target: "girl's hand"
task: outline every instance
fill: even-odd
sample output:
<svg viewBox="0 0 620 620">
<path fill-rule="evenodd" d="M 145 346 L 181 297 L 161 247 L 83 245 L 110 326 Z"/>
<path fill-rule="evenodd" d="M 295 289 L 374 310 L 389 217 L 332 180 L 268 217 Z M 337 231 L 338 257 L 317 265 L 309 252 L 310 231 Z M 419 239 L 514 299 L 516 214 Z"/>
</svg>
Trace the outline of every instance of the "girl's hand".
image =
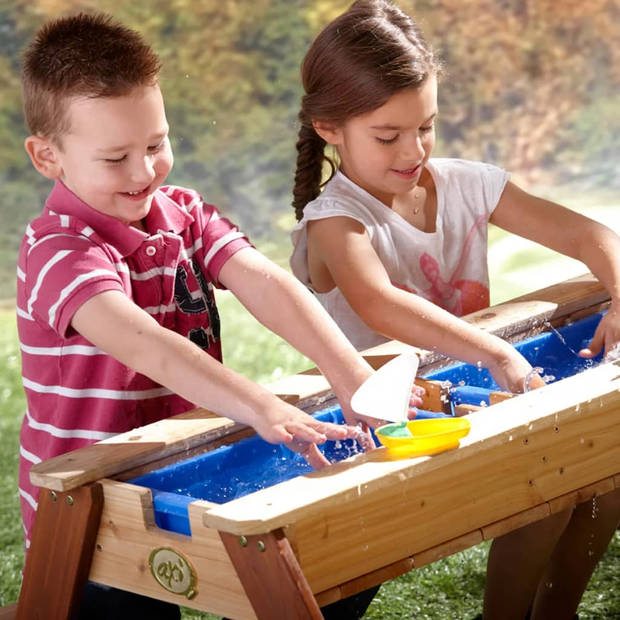
<svg viewBox="0 0 620 620">
<path fill-rule="evenodd" d="M 501 389 L 514 393 L 519 393 L 544 386 L 545 382 L 529 363 L 513 346 L 505 342 L 506 346 L 502 349 L 502 355 L 491 363 L 488 368 L 494 379 Z"/>
<path fill-rule="evenodd" d="M 604 349 L 605 361 L 611 361 L 620 357 L 620 302 L 615 303 L 617 304 L 612 303 L 611 307 L 601 320 L 588 347 L 579 351 L 580 356 L 587 359 L 595 357 Z"/>
</svg>

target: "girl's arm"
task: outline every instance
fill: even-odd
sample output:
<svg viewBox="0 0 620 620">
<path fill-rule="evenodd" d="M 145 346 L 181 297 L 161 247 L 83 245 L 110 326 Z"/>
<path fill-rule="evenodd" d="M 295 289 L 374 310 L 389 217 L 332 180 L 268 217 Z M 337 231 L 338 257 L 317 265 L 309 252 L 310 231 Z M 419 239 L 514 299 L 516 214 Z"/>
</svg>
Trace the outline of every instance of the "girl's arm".
<svg viewBox="0 0 620 620">
<path fill-rule="evenodd" d="M 352 424 L 360 422 L 375 427 L 378 421 L 360 416 L 352 411 L 349 404 L 352 394 L 373 371 L 345 337 L 335 323 L 316 299 L 297 279 L 252 248 L 246 248 L 235 253 L 220 270 L 219 279 L 262 324 L 283 338 L 298 350 L 314 361 L 334 389 L 348 422 Z M 414 397 L 413 405 L 421 405 L 421 400 Z"/>
<path fill-rule="evenodd" d="M 309 222 L 308 229 L 309 261 L 319 270 L 323 265 L 328 272 L 322 274 L 326 292 L 331 287 L 326 280 L 333 280 L 354 310 L 371 329 L 390 338 L 430 350 L 435 350 L 449 356 L 475 365 L 479 363 L 488 368 L 499 385 L 514 392 L 522 391 L 524 379 L 531 370 L 531 366 L 510 344 L 467 323 L 418 295 L 401 290 L 392 284 L 361 223 L 346 217 L 332 217 Z M 535 378 L 532 387 L 540 382 Z"/>
<path fill-rule="evenodd" d="M 93 344 L 129 367 L 145 375 L 195 404 L 240 422 L 253 426 L 264 439 L 273 443 L 287 443 L 302 454 L 314 468 L 328 463 L 315 444 L 324 442 L 326 438 L 335 439 L 357 436 L 353 429 L 344 426 L 322 423 L 283 401 L 269 391 L 227 368 L 186 338 L 160 325 L 147 313 L 119 291 L 107 291 L 94 296 L 84 303 L 75 313 L 72 320 L 72 327 Z"/>
<path fill-rule="evenodd" d="M 603 349 L 608 353 L 620 343 L 620 237 L 607 227 L 578 213 L 550 201 L 533 196 L 522 190 L 512 183 L 508 183 L 491 218 L 491 222 L 508 231 L 538 243 L 572 258 L 582 261 L 607 289 L 611 297 L 611 307 L 599 325 L 589 347 L 579 353 L 585 357 L 595 356 Z"/>
</svg>

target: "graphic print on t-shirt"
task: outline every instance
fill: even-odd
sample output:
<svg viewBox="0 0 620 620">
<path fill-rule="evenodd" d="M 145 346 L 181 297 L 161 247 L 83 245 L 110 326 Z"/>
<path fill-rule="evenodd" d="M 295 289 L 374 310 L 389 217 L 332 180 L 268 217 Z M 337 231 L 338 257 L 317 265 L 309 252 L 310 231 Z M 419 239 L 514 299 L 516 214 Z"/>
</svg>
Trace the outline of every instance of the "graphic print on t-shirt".
<svg viewBox="0 0 620 620">
<path fill-rule="evenodd" d="M 191 291 L 188 282 L 188 275 L 186 267 L 183 263 L 177 267 L 175 279 L 175 290 L 174 295 L 177 306 L 184 314 L 199 314 L 208 313 L 209 325 L 191 328 L 186 336 L 201 348 L 207 350 L 211 344 L 220 340 L 220 320 L 213 294 L 212 285 L 207 281 L 196 259 L 189 262 L 199 290 Z"/>
</svg>

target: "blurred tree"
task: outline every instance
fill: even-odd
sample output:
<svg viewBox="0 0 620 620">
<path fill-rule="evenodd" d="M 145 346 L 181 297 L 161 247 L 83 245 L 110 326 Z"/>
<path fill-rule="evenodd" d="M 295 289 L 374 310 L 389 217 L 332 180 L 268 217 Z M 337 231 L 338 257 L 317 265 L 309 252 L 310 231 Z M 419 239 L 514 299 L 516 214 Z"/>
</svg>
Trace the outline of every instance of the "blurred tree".
<svg viewBox="0 0 620 620">
<path fill-rule="evenodd" d="M 165 62 L 162 80 L 176 161 L 169 182 L 195 187 L 252 235 L 266 236 L 289 209 L 300 94 L 299 65 L 315 33 L 349 5 L 349 0 L 229 0 L 157 0 L 129 3 L 123 0 L 0 0 L 0 179 L 4 191 L 3 210 L 9 223 L 0 234 L 0 296 L 12 293 L 15 255 L 26 222 L 37 213 L 51 184 L 34 173 L 21 147 L 26 134 L 21 111 L 19 80 L 19 52 L 42 23 L 50 17 L 79 10 L 103 10 L 143 33 Z M 529 181 L 579 180 L 601 185 L 620 185 L 617 167 L 620 129 L 617 99 L 620 82 L 620 0 L 397 0 L 397 4 L 419 21 L 427 37 L 444 58 L 446 70 L 440 89 L 439 139 L 436 154 L 486 160 L 502 165 Z"/>
</svg>

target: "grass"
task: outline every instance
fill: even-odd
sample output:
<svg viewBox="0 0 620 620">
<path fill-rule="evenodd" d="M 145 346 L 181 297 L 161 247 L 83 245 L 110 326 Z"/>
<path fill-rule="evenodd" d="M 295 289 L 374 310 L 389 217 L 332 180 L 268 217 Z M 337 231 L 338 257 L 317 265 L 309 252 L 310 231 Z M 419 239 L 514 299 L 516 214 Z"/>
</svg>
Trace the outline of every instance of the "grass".
<svg viewBox="0 0 620 620">
<path fill-rule="evenodd" d="M 488 544 L 484 543 L 402 576 L 383 585 L 365 616 L 374 620 L 409 618 L 435 620 L 473 618 L 481 609 Z M 12 309 L 0 308 L 0 607 L 18 600 L 23 558 L 23 543 L 17 489 L 18 435 L 25 404 L 21 382 L 14 313 Z M 228 365 L 259 382 L 269 382 L 309 367 L 309 361 L 255 321 L 228 292 L 218 292 L 225 360 Z M 490 271 L 493 282 L 500 285 L 493 295 L 494 303 L 564 279 L 572 267 L 570 259 L 560 259 L 532 244 L 513 246 L 504 233 L 496 229 L 491 231 Z M 581 620 L 620 619 L 620 536 L 617 532 L 586 590 L 579 612 Z M 260 248 L 281 263 L 285 263 L 286 252 L 281 242 Z M 603 220 L 617 218 L 618 209 L 605 202 L 596 206 Z M 186 609 L 182 612 L 184 620 L 195 620 L 215 617 Z M 533 259 L 535 279 L 531 276 Z"/>
</svg>

